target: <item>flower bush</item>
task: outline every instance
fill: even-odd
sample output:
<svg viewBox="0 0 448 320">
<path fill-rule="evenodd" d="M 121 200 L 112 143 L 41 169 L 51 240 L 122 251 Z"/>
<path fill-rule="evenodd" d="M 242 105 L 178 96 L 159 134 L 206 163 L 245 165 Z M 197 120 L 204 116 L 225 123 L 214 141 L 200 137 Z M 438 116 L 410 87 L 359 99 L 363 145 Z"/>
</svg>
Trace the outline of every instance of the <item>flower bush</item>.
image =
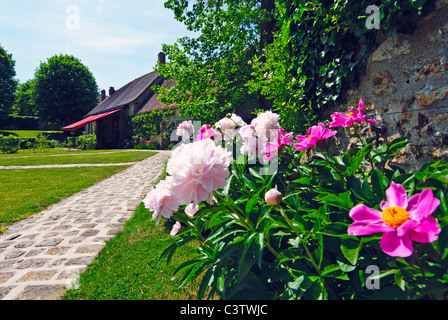
<svg viewBox="0 0 448 320">
<path fill-rule="evenodd" d="M 176 249 L 190 242 L 196 242 L 196 249 L 190 252 L 192 258 L 178 266 L 176 275 L 181 276 L 181 285 L 200 277 L 201 283 L 197 299 L 210 298 L 217 295 L 222 299 L 441 299 L 448 297 L 448 210 L 447 187 L 448 163 L 440 161 L 426 163 L 418 172 L 408 172 L 393 165 L 391 161 L 407 144 L 406 138 L 398 138 L 386 144 L 379 144 L 375 137 L 352 134 L 359 142 L 337 155 L 322 150 L 322 144 L 330 143 L 336 133 L 331 127 L 349 131 L 352 118 L 359 125 L 374 125 L 375 121 L 363 118 L 361 100 L 359 111 L 343 117 L 334 113 L 330 126 L 322 124 L 309 129 L 306 137 L 289 133 L 279 126 L 279 116 L 271 112 L 262 113 L 249 124 L 234 120 L 239 118 L 230 115 L 213 128 L 209 125 L 204 126 L 192 143 L 185 142 L 174 149 L 167 166 L 167 177 L 148 194 L 144 202 L 158 222 L 162 216 L 173 221 L 173 243 L 160 256 L 169 263 Z M 313 151 L 313 155 L 308 161 L 304 154 Z"/>
<path fill-rule="evenodd" d="M 85 135 L 78 136 L 76 139 L 76 147 L 85 150 L 92 150 L 96 149 L 97 145 L 97 138 L 95 134 L 83 134 Z"/>
<path fill-rule="evenodd" d="M 11 135 L 6 136 L 0 135 L 0 151 L 1 153 L 12 154 L 17 153 L 20 149 L 20 145 L 21 139 L 18 137 Z"/>
</svg>

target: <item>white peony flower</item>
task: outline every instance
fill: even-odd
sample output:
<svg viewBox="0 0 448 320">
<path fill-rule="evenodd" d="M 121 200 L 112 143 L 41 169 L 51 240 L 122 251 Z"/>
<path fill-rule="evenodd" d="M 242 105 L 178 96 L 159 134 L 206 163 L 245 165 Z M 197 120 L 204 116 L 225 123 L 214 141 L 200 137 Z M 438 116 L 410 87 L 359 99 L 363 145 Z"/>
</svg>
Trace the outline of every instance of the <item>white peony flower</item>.
<svg viewBox="0 0 448 320">
<path fill-rule="evenodd" d="M 197 206 L 200 202 L 209 200 L 212 191 L 225 187 L 227 182 L 226 179 L 229 175 L 229 166 L 232 160 L 232 154 L 221 147 L 216 145 L 211 139 L 203 139 L 190 144 L 185 144 L 182 148 L 178 148 L 173 151 L 172 156 L 168 162 L 166 171 L 173 177 L 173 183 L 172 190 L 183 204 L 187 205 L 193 202 L 193 206 Z"/>
<path fill-rule="evenodd" d="M 188 120 L 183 122 L 178 126 L 177 131 L 177 136 L 183 137 L 182 138 L 182 140 L 185 141 L 189 141 L 191 136 L 193 135 L 194 129 L 192 122 L 193 121 Z"/>
<path fill-rule="evenodd" d="M 167 219 L 171 217 L 173 212 L 178 210 L 178 207 L 182 204 L 172 191 L 173 183 L 173 177 L 167 177 L 166 179 L 159 182 L 156 187 L 151 190 L 148 194 L 143 201 L 145 207 L 153 212 L 152 220 L 157 220 L 157 224 L 159 223 L 162 216 Z"/>
</svg>

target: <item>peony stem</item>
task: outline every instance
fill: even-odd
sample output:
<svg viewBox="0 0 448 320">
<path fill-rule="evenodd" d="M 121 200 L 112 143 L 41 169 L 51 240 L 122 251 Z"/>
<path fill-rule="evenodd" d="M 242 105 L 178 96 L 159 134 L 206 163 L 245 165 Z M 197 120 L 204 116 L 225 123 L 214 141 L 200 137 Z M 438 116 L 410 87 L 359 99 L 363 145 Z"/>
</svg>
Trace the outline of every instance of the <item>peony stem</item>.
<svg viewBox="0 0 448 320">
<path fill-rule="evenodd" d="M 279 210 L 281 214 L 285 219 L 288 224 L 289 225 L 300 240 L 308 256 L 311 263 L 319 275 L 320 278 L 322 282 L 323 287 L 332 295 L 336 298 L 336 296 L 333 292 L 327 285 L 324 279 L 321 275 L 320 267 L 315 262 L 313 257 L 306 244 L 302 238 L 302 234 L 299 233 L 292 223 L 292 222 L 283 209 L 279 204 L 277 207 Z"/>
<path fill-rule="evenodd" d="M 249 225 L 247 219 L 243 216 L 236 210 L 230 204 L 226 199 L 214 191 L 213 194 L 223 201 L 231 211 L 235 214 L 237 218 L 241 223 L 248 231 L 255 232 L 255 231 L 254 227 Z M 277 259 L 280 256 L 270 244 L 269 241 L 268 241 L 265 236 L 265 244 L 266 246 L 274 255 Z"/>
</svg>

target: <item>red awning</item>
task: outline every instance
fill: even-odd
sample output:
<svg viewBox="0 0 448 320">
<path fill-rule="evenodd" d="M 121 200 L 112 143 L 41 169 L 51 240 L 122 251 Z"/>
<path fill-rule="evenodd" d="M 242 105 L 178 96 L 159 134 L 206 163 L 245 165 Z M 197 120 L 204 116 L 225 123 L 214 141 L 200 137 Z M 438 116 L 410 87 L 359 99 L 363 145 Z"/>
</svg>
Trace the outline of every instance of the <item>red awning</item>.
<svg viewBox="0 0 448 320">
<path fill-rule="evenodd" d="M 60 130 L 65 131 L 73 131 L 80 128 L 85 127 L 87 123 L 92 122 L 101 118 L 103 118 L 119 111 L 123 109 L 122 108 L 91 116 L 88 117 L 82 120 L 65 127 Z"/>
</svg>

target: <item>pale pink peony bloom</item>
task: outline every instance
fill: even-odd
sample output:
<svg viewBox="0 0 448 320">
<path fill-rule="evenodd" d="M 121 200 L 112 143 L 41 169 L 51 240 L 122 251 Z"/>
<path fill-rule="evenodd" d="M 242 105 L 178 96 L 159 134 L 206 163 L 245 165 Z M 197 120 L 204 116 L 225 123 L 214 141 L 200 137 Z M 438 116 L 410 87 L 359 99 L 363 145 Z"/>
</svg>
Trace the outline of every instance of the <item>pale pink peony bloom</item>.
<svg viewBox="0 0 448 320">
<path fill-rule="evenodd" d="M 217 131 L 210 127 L 210 125 L 204 125 L 199 131 L 199 132 L 195 141 L 195 142 L 210 138 L 210 139 L 214 137 L 220 138 L 221 135 Z"/>
<path fill-rule="evenodd" d="M 332 137 L 337 134 L 337 131 L 332 131 L 327 128 L 321 123 L 319 123 L 318 126 L 314 126 L 308 129 L 307 135 L 305 136 L 298 135 L 296 138 L 300 143 L 295 145 L 298 151 L 306 150 L 314 146 L 318 142 Z"/>
<path fill-rule="evenodd" d="M 172 191 L 173 183 L 173 177 L 167 177 L 166 179 L 159 182 L 156 187 L 151 190 L 148 194 L 143 201 L 145 207 L 153 212 L 152 220 L 157 220 L 157 225 L 160 221 L 161 217 L 167 218 L 171 217 L 173 212 L 178 210 L 178 208 L 181 204 L 180 200 L 174 195 Z"/>
<path fill-rule="evenodd" d="M 282 198 L 282 194 L 276 189 L 272 189 L 265 193 L 265 200 L 267 204 L 271 206 L 275 206 L 279 204 L 281 202 Z"/>
<path fill-rule="evenodd" d="M 242 118 L 234 114 L 233 114 L 222 119 L 215 124 L 215 127 L 220 129 L 224 134 L 224 139 L 227 140 L 233 140 L 234 137 L 237 132 L 237 129 L 246 125 L 246 124 L 242 119 Z"/>
<path fill-rule="evenodd" d="M 364 122 L 372 124 L 376 124 L 379 123 L 375 120 L 371 119 L 365 119 L 363 111 L 364 105 L 363 101 L 364 100 L 360 99 L 358 111 L 352 110 L 352 108 L 348 114 L 343 114 L 336 112 L 331 116 L 332 120 L 333 120 L 329 125 L 330 128 L 342 126 L 344 127 L 348 127 L 352 125 L 353 123 L 358 122 Z"/>
<path fill-rule="evenodd" d="M 255 133 L 255 127 L 252 125 L 245 125 L 239 129 L 239 133 L 243 140 L 246 140 L 252 137 L 254 137 Z"/>
<path fill-rule="evenodd" d="M 168 162 L 166 171 L 173 177 L 173 182 L 172 191 L 179 198 L 182 203 L 186 205 L 192 202 L 194 206 L 198 205 L 200 202 L 209 200 L 211 196 L 212 191 L 222 188 L 227 184 L 226 180 L 229 175 L 229 166 L 232 160 L 232 154 L 221 147 L 216 145 L 212 139 L 205 139 L 192 143 L 183 145 L 183 148 L 176 148 Z"/>
<path fill-rule="evenodd" d="M 194 216 L 198 211 L 199 209 L 197 205 L 196 206 L 192 203 L 191 203 L 184 209 L 186 210 L 184 210 L 186 214 L 190 217 L 194 217 Z"/>
<path fill-rule="evenodd" d="M 215 124 L 215 127 L 221 129 L 222 131 L 229 130 L 234 130 L 236 127 L 236 125 L 234 121 L 233 121 L 229 118 L 226 117 L 222 119 Z"/>
<path fill-rule="evenodd" d="M 189 141 L 190 137 L 193 135 L 194 131 L 194 127 L 191 120 L 186 120 L 188 121 L 184 121 L 178 126 L 177 131 L 177 136 L 183 137 L 182 138 L 182 140 L 185 141 Z"/>
<path fill-rule="evenodd" d="M 348 229 L 348 234 L 356 236 L 368 235 L 374 233 L 383 233 L 380 244 L 383 251 L 390 256 L 399 257 L 407 257 L 413 254 L 413 241 L 424 243 L 432 242 L 438 239 L 438 235 L 441 231 L 438 225 L 437 219 L 430 215 L 436 210 L 440 203 L 438 199 L 433 196 L 432 190 L 426 189 L 408 199 L 406 191 L 402 185 L 392 182 L 390 187 L 386 192 L 387 201 L 381 202 L 381 211 L 370 208 L 362 204 L 355 206 L 350 212 L 350 217 L 355 221 Z"/>
<path fill-rule="evenodd" d="M 235 114 L 233 114 L 226 117 L 217 122 L 215 125 L 216 128 L 219 128 L 224 131 L 227 130 L 233 130 L 246 125 L 246 124 L 242 118 Z"/>
<path fill-rule="evenodd" d="M 256 136 L 255 135 L 255 130 L 254 126 L 250 125 L 246 125 L 242 127 L 241 127 L 238 132 L 241 137 L 243 141 L 242 145 L 240 149 L 240 153 L 243 155 L 247 155 L 249 159 L 254 159 L 257 155 L 257 147 L 258 141 Z"/>
<path fill-rule="evenodd" d="M 260 139 L 266 140 L 269 136 L 271 131 L 273 130 L 277 131 L 280 127 L 279 122 L 279 115 L 270 111 L 268 111 L 259 114 L 256 118 L 252 120 L 251 125 L 255 128 L 256 134 Z"/>
<path fill-rule="evenodd" d="M 177 234 L 181 229 L 182 228 L 181 223 L 177 222 L 173 225 L 171 232 L 170 231 L 170 235 L 174 237 L 174 236 L 178 235 Z"/>
<path fill-rule="evenodd" d="M 281 138 L 277 132 L 272 132 L 275 137 L 275 138 L 273 142 L 274 143 L 268 142 L 266 146 L 261 152 L 266 154 L 263 159 L 266 162 L 273 158 L 276 154 L 282 150 L 287 144 L 295 142 L 293 140 L 289 140 L 289 139 L 293 134 L 293 132 L 286 134 L 283 128 L 279 128 Z"/>
<path fill-rule="evenodd" d="M 235 114 L 232 114 L 230 119 L 235 123 L 236 123 L 237 127 L 242 127 L 246 125 L 245 121 L 239 116 Z"/>
</svg>

